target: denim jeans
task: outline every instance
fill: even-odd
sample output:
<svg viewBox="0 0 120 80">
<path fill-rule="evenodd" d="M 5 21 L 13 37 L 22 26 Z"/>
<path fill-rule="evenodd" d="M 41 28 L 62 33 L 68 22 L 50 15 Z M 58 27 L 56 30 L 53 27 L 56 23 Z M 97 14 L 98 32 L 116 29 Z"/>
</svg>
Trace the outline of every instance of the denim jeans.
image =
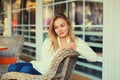
<svg viewBox="0 0 120 80">
<path fill-rule="evenodd" d="M 11 64 L 8 68 L 8 72 L 21 72 L 31 74 L 41 75 L 42 74 L 35 69 L 33 67 L 31 63 L 23 62 L 18 62 L 20 63 Z"/>
</svg>

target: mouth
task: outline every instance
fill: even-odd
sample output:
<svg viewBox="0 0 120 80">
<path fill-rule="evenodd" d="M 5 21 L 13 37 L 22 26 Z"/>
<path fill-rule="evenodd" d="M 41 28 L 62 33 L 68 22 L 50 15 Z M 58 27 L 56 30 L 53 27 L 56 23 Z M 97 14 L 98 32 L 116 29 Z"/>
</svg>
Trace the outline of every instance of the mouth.
<svg viewBox="0 0 120 80">
<path fill-rule="evenodd" d="M 65 32 L 60 32 L 59 35 L 63 35 L 64 33 Z"/>
</svg>

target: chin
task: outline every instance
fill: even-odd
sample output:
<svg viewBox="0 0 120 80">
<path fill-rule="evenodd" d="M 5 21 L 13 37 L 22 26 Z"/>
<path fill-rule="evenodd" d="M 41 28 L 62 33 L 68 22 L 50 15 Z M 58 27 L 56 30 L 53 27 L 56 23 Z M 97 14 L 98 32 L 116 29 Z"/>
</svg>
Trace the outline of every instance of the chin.
<svg viewBox="0 0 120 80">
<path fill-rule="evenodd" d="M 68 36 L 62 35 L 58 37 L 64 38 Z"/>
</svg>

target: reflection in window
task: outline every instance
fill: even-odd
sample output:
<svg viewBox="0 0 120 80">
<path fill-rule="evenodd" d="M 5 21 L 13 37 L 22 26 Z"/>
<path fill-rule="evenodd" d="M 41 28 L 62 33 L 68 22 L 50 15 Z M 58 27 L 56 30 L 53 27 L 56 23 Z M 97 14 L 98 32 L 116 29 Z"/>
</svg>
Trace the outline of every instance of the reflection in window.
<svg viewBox="0 0 120 80">
<path fill-rule="evenodd" d="M 21 15 L 20 13 L 21 17 L 20 17 L 22 22 L 20 23 L 23 24 L 29 24 L 29 16 L 27 15 L 29 15 L 27 11 L 25 10 L 21 10 Z M 22 18 L 22 16 L 23 16 L 23 17 Z"/>
<path fill-rule="evenodd" d="M 43 8 L 43 11 L 44 15 L 43 13 L 44 19 L 44 25 L 49 25 L 51 20 L 53 16 L 53 10 L 52 6 L 47 6 Z"/>
<path fill-rule="evenodd" d="M 75 24 L 75 20 L 74 22 L 75 18 L 74 15 L 75 17 L 75 3 L 74 2 L 70 2 L 69 4 L 68 11 L 68 15 L 70 23 L 73 25 Z"/>
<path fill-rule="evenodd" d="M 4 10 L 3 1 L 0 1 L 0 12 L 1 14 Z M 0 19 L 1 19 L 1 18 L 0 17 Z"/>
<path fill-rule="evenodd" d="M 21 0 L 12 0 L 12 10 L 16 10 L 20 9 L 21 4 Z"/>
<path fill-rule="evenodd" d="M 13 14 L 18 16 L 16 17 L 20 20 L 18 24 L 35 24 L 35 9 L 36 3 L 35 5 L 35 0 L 13 0 L 12 3 L 12 11 L 16 12 L 16 11 L 21 9 L 23 10 L 19 11 L 19 14 L 15 14 L 15 13 Z"/>
<path fill-rule="evenodd" d="M 75 68 L 75 70 L 77 70 L 85 74 L 86 74 L 97 77 L 102 78 L 102 71 L 98 69 L 93 69 L 95 68 L 92 69 L 87 66 L 80 65 L 76 65 Z M 90 62 L 84 59 L 78 58 L 78 61 L 82 62 L 81 61 L 83 62 L 80 64 L 84 63 L 85 65 L 85 63 L 89 65 L 93 65 L 98 67 L 102 67 L 102 63 L 100 62 Z M 90 80 L 91 80 L 91 79 L 90 78 Z"/>
<path fill-rule="evenodd" d="M 102 36 L 95 36 L 91 35 L 91 36 L 86 35 L 85 38 L 86 41 L 89 42 L 102 43 Z"/>
<path fill-rule="evenodd" d="M 76 6 L 75 17 L 75 23 L 76 25 L 83 24 L 83 2 L 79 1 L 80 2 L 75 2 Z"/>
<path fill-rule="evenodd" d="M 74 27 L 74 30 L 77 31 L 83 31 L 82 27 Z"/>
<path fill-rule="evenodd" d="M 103 7 L 102 3 L 95 2 L 97 3 L 93 2 L 95 3 L 91 2 L 86 2 L 85 5 L 85 21 L 86 25 L 102 25 L 103 23 Z"/>
<path fill-rule="evenodd" d="M 4 26 L 3 28 L 4 24 L 4 19 L 3 14 L 0 13 L 0 35 L 3 35 Z"/>
<path fill-rule="evenodd" d="M 36 49 L 34 47 L 30 46 L 23 46 L 23 53 L 25 53 L 28 57 L 32 57 L 30 56 L 35 57 L 35 51 Z"/>
<path fill-rule="evenodd" d="M 19 21 L 19 13 L 16 12 L 17 13 L 13 12 L 15 13 L 12 13 L 12 27 L 13 33 L 15 31 L 18 25 Z"/>
<path fill-rule="evenodd" d="M 3 26 L 4 24 L 4 14 L 0 13 L 0 26 Z"/>
<path fill-rule="evenodd" d="M 65 1 L 67 0 L 55 0 L 55 2 Z"/>
<path fill-rule="evenodd" d="M 0 0 L 0 13 L 3 12 L 7 12 L 8 8 L 7 4 L 8 6 L 8 0 Z"/>
<path fill-rule="evenodd" d="M 86 32 L 90 31 L 88 32 L 103 32 L 102 27 L 86 27 L 85 30 Z"/>
<path fill-rule="evenodd" d="M 69 5 L 69 11 L 68 15 L 69 13 L 69 18 L 72 23 L 73 24 L 78 25 L 83 24 L 83 2 L 81 1 L 76 1 L 74 2 L 70 2 Z"/>
<path fill-rule="evenodd" d="M 30 29 L 30 35 L 35 37 L 36 36 L 35 31 L 36 33 L 36 27 L 35 26 L 31 26 Z"/>
<path fill-rule="evenodd" d="M 49 4 L 53 2 L 53 0 L 43 0 L 43 4 Z"/>
<path fill-rule="evenodd" d="M 0 0 L 0 35 L 8 36 L 9 32 L 8 34 L 8 25 L 7 27 L 8 23 L 8 18 L 7 14 L 8 8 L 8 1 L 6 0 Z"/>
<path fill-rule="evenodd" d="M 36 15 L 35 11 L 36 13 L 35 8 L 36 5 L 35 0 L 12 0 L 12 26 L 14 30 L 14 28 L 18 29 L 17 26 L 18 25 L 24 24 L 28 25 L 33 24 L 34 25 L 36 21 L 35 20 L 36 17 L 34 16 L 36 16 L 35 13 Z M 30 30 L 28 29 L 30 28 L 26 29 L 24 30 Z"/>
<path fill-rule="evenodd" d="M 55 8 L 55 15 L 59 13 L 67 14 L 66 13 L 66 4 L 65 3 L 56 5 L 55 6 L 54 10 Z"/>
<path fill-rule="evenodd" d="M 26 54 L 29 56 L 31 56 L 35 57 L 35 47 L 30 45 L 28 45 L 29 44 L 33 44 L 33 46 L 36 42 L 36 38 L 35 40 L 36 32 L 35 34 L 36 28 L 36 18 L 35 16 L 36 12 L 35 8 L 36 10 L 36 0 L 9 0 L 13 2 L 11 2 L 12 8 L 11 6 L 12 12 L 12 27 L 16 27 L 16 30 L 18 34 L 24 36 L 24 41 L 27 43 L 27 45 L 25 43 L 24 47 L 25 46 L 23 49 L 23 55 Z"/>
</svg>

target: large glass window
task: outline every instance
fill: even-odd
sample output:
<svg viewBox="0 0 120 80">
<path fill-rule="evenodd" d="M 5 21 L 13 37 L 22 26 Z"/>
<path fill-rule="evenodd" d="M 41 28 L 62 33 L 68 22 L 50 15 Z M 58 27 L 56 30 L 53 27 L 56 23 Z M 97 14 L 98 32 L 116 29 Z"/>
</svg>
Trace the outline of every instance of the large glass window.
<svg viewBox="0 0 120 80">
<path fill-rule="evenodd" d="M 12 7 L 11 5 L 12 12 L 12 16 L 11 14 L 12 18 L 12 25 L 13 35 L 16 34 L 24 36 L 25 42 L 23 49 L 23 55 L 26 55 L 30 57 L 35 58 L 36 55 L 35 54 L 36 46 L 35 48 L 36 38 L 35 40 L 36 34 L 36 18 L 35 20 L 36 16 L 35 18 L 36 14 L 36 8 L 35 10 L 36 5 L 36 1 L 34 0 L 11 0 L 11 3 Z"/>
</svg>

